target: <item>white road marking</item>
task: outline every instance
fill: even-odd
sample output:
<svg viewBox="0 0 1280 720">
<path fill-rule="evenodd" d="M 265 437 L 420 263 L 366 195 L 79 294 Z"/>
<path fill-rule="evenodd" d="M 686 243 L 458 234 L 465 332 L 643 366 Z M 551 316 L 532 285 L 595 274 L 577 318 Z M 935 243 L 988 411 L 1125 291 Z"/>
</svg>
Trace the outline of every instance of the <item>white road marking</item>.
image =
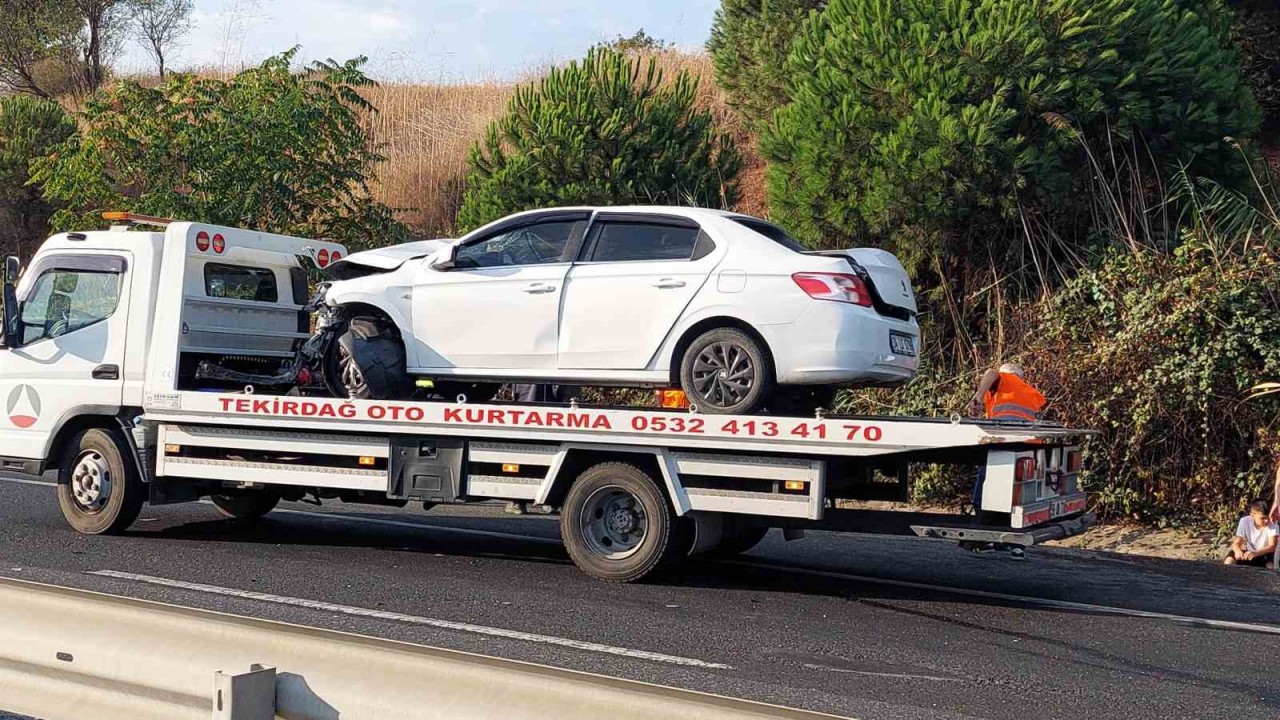
<svg viewBox="0 0 1280 720">
<path fill-rule="evenodd" d="M 1014 602 L 1056 609 L 1099 613 L 1141 618 L 1164 620 L 1199 626 L 1276 635 L 1280 635 L 1280 626 L 1203 618 L 1061 600 L 1034 597 L 972 589 L 858 575 L 849 573 L 788 566 L 770 562 L 751 562 L 743 560 L 720 560 L 715 563 L 757 569 L 768 569 L 827 578 L 856 581 L 921 590 L 935 591 L 958 595 Z"/>
<path fill-rule="evenodd" d="M 98 570 L 87 574 L 212 594 L 235 597 L 347 615 L 380 619 L 509 639 L 563 647 L 579 650 L 698 668 L 732 670 L 730 665 L 702 660 L 571 639 L 479 625 L 370 609 L 277 595 L 110 570 Z"/>
<path fill-rule="evenodd" d="M 999 600 L 1049 608 L 1170 621 L 1197 626 L 1280 635 L 1280 626 L 1203 618 L 1093 604 L 930 584 L 789 566 L 768 562 L 737 560 L 713 560 L 714 563 L 752 568 L 763 568 L 815 576 L 932 591 L 946 592 L 950 594 Z M 459 533 L 556 544 L 562 544 L 559 540 L 538 536 L 463 528 L 449 527 L 440 525 L 298 510 L 278 509 L 272 512 L 300 515 L 334 521 L 376 524 L 432 531 Z M 57 486 L 54 482 L 0 476 L 0 481 L 32 485 Z"/>
<path fill-rule="evenodd" d="M 834 667 L 823 665 L 806 663 L 802 666 L 807 669 L 820 670 L 849 674 L 900 679 L 914 679 L 947 682 L 964 682 L 965 680 L 961 678 L 946 677 L 923 675 L 864 671 Z"/>
</svg>

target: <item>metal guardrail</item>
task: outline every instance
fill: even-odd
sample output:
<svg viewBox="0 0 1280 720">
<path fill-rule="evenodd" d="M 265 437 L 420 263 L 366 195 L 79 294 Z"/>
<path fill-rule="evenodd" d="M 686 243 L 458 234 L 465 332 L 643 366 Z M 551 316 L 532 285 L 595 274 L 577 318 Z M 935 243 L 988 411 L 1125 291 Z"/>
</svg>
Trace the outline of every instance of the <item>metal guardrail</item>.
<svg viewBox="0 0 1280 720">
<path fill-rule="evenodd" d="M 815 719 L 833 716 L 497 658 L 48 585 L 0 578 L 0 707 L 50 720 L 181 720 L 185 718 L 224 720 L 391 720 L 397 718 L 501 719 L 556 718 L 739 720 L 766 718 Z"/>
</svg>

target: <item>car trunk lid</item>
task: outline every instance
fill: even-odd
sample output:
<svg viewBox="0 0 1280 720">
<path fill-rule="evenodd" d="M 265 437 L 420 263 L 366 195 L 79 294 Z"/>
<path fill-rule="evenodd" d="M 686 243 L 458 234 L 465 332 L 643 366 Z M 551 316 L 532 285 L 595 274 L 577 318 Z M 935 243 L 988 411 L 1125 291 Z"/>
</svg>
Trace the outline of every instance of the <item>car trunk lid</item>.
<svg viewBox="0 0 1280 720">
<path fill-rule="evenodd" d="M 852 248 L 843 250 L 816 251 L 811 254 L 844 258 L 869 287 L 872 293 L 875 308 L 882 314 L 906 320 L 917 315 L 917 307 L 909 275 L 894 255 L 886 251 L 874 248 Z"/>
</svg>

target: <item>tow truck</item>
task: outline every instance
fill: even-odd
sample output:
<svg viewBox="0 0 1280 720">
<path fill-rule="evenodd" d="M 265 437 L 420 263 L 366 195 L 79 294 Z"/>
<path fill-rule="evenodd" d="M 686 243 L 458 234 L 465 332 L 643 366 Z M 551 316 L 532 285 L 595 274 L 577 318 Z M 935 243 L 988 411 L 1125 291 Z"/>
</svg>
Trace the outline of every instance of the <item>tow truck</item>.
<svg viewBox="0 0 1280 720">
<path fill-rule="evenodd" d="M 1054 425 L 938 418 L 825 415 L 821 410 L 808 417 L 708 415 L 667 408 L 468 402 L 466 397 L 396 401 L 356 400 L 217 383 L 198 372 L 203 363 L 273 373 L 289 363 L 312 335 L 308 279 L 348 251 L 340 243 L 122 213 L 106 213 L 111 229 L 56 234 L 44 242 L 20 276 L 17 258 L 6 260 L 0 390 L 8 411 L 0 423 L 0 468 L 37 475 L 56 468 L 58 504 L 68 524 L 81 533 L 110 535 L 128 529 L 144 506 L 210 500 L 226 517 L 262 517 L 284 499 L 400 506 L 500 501 L 517 512 L 557 513 L 566 550 L 580 570 L 607 581 L 635 582 L 692 554 L 746 552 L 775 527 L 791 540 L 810 530 L 900 533 L 1017 549 L 1080 532 L 1094 521 L 1079 482 L 1084 431 Z M 985 468 L 975 516 L 866 509 L 867 501 L 906 500 L 916 463 L 950 463 Z"/>
</svg>

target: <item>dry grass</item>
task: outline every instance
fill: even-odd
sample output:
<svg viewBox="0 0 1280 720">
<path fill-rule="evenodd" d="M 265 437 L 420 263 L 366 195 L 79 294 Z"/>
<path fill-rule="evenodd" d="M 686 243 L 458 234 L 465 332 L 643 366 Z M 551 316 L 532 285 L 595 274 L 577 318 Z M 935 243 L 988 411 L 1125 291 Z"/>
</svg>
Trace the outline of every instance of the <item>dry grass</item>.
<svg viewBox="0 0 1280 720">
<path fill-rule="evenodd" d="M 391 83 L 367 90 L 365 94 L 379 112 L 368 120 L 371 136 L 387 158 L 374 186 L 375 197 L 398 211 L 399 218 L 417 234 L 433 237 L 453 234 L 453 219 L 460 200 L 458 179 L 465 170 L 468 151 L 483 135 L 486 126 L 503 112 L 516 84 L 488 82 L 476 84 L 436 85 Z M 764 215 L 763 166 L 752 137 L 743 128 L 715 81 L 711 59 L 705 55 L 666 51 L 653 56 L 668 80 L 683 70 L 699 78 L 698 104 L 712 113 L 718 124 L 730 134 L 744 155 L 743 190 L 737 209 L 753 214 Z"/>
</svg>

